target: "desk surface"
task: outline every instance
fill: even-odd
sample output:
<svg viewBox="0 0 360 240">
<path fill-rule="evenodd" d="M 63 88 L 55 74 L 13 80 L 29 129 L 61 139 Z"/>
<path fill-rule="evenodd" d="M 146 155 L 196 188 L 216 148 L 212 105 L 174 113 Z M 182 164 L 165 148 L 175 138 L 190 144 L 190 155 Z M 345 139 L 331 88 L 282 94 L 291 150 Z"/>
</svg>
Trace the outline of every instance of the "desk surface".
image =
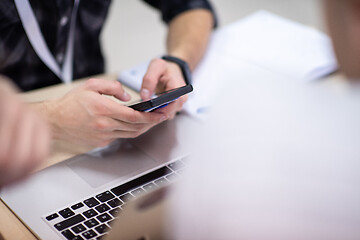
<svg viewBox="0 0 360 240">
<path fill-rule="evenodd" d="M 5 240 L 10 240 L 15 239 L 20 240 L 37 239 L 26 226 L 8 209 L 4 203 L 0 201 L 0 232 Z M 68 144 L 64 142 L 57 141 L 54 142 L 52 152 L 48 160 L 44 165 L 40 166 L 38 170 L 40 170 L 54 164 L 79 154 L 87 152 L 91 150 L 91 148 L 76 146 Z M 69 85 L 63 85 L 63 84 L 42 89 L 33 91 L 28 93 L 22 94 L 23 99 L 30 102 L 39 101 L 52 98 L 57 98 L 63 95 L 71 89 L 83 83 L 86 80 L 78 80 Z M 318 83 L 326 86 L 334 87 L 341 89 L 344 82 L 344 77 L 339 74 L 333 74 Z M 139 95 L 134 91 L 127 88 L 127 90 L 132 97 L 132 102 L 135 102 L 139 100 Z M 99 77 L 109 80 L 115 80 L 117 75 L 108 75 Z"/>
</svg>

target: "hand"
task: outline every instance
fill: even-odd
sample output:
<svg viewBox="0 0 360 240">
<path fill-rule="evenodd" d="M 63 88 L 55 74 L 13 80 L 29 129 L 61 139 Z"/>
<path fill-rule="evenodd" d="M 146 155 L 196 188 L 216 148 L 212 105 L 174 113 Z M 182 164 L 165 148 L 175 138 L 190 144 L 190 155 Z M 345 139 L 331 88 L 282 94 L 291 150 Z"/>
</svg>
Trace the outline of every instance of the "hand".
<svg viewBox="0 0 360 240">
<path fill-rule="evenodd" d="M 146 73 L 144 77 L 140 94 L 143 100 L 149 100 L 154 93 L 160 93 L 166 91 L 186 85 L 180 68 L 177 64 L 160 59 L 152 60 Z M 167 115 L 169 119 L 174 118 L 175 114 L 181 110 L 188 97 L 186 95 L 181 97 L 167 106 L 163 108 L 158 109 L 153 112 L 163 113 Z"/>
<path fill-rule="evenodd" d="M 166 115 L 162 113 L 149 113 L 139 112 L 116 102 L 104 95 L 109 95 L 123 101 L 129 101 L 130 97 L 124 90 L 119 81 L 110 81 L 98 79 L 90 79 L 84 84 L 74 89 L 60 99 L 52 101 L 43 102 L 45 113 L 52 125 L 55 138 L 83 145 L 98 146 L 105 146 L 116 139 L 121 138 L 134 138 L 145 132 L 155 125 L 167 119 Z"/>
<path fill-rule="evenodd" d="M 1 78 L 0 83 L 0 167 L 0 186 L 23 177 L 46 159 L 49 151 L 50 143 L 50 132 L 47 123 L 30 109 L 30 107 L 23 103 L 16 95 L 15 89 L 9 84 Z"/>
</svg>

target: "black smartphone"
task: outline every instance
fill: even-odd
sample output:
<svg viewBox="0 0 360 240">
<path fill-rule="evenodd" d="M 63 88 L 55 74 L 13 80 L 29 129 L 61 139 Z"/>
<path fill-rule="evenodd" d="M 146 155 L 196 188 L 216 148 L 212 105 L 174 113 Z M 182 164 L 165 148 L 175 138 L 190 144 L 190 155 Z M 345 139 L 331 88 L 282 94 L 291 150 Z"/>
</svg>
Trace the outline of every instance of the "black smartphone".
<svg viewBox="0 0 360 240">
<path fill-rule="evenodd" d="M 185 86 L 167 91 L 157 95 L 152 99 L 145 101 L 132 105 L 128 106 L 131 108 L 138 111 L 149 112 L 159 108 L 163 107 L 182 96 L 193 91 L 193 87 L 190 84 Z"/>
</svg>

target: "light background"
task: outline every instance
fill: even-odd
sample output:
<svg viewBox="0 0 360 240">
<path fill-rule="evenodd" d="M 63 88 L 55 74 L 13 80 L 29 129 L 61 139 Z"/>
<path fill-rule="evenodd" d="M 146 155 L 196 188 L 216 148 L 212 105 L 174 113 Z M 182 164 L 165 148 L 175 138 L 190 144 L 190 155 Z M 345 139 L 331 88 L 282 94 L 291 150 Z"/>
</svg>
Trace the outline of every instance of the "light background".
<svg viewBox="0 0 360 240">
<path fill-rule="evenodd" d="M 109 73 L 115 73 L 151 58 L 162 55 L 165 51 L 166 25 L 162 22 L 159 12 L 150 7 L 141 0 L 113 0 L 108 18 L 102 34 L 102 43 L 106 61 L 106 71 Z M 235 21 L 259 9 L 265 9 L 277 14 L 314 27 L 324 31 L 323 20 L 321 9 L 321 0 L 222 0 L 211 0 L 216 10 L 219 19 L 220 27 Z"/>
</svg>

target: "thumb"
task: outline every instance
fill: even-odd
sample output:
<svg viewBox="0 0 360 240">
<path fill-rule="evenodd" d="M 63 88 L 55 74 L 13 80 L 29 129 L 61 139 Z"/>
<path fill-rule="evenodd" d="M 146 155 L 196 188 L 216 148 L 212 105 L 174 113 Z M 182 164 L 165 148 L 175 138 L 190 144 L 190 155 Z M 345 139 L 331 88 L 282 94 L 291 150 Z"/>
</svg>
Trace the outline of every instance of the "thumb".
<svg viewBox="0 0 360 240">
<path fill-rule="evenodd" d="M 115 80 L 110 81 L 101 79 L 97 79 L 93 78 L 86 81 L 85 86 L 86 89 L 94 91 L 100 93 L 98 94 L 103 94 L 113 96 L 122 101 L 128 101 L 132 98 L 131 97 L 124 89 L 121 84 L 121 83 Z"/>
<path fill-rule="evenodd" d="M 144 76 L 142 85 L 140 93 L 141 98 L 144 100 L 149 100 L 155 91 L 157 85 L 161 76 L 165 73 L 166 69 L 166 63 L 164 60 L 160 59 L 155 59 L 153 60 L 152 60 L 145 75 Z"/>
</svg>

